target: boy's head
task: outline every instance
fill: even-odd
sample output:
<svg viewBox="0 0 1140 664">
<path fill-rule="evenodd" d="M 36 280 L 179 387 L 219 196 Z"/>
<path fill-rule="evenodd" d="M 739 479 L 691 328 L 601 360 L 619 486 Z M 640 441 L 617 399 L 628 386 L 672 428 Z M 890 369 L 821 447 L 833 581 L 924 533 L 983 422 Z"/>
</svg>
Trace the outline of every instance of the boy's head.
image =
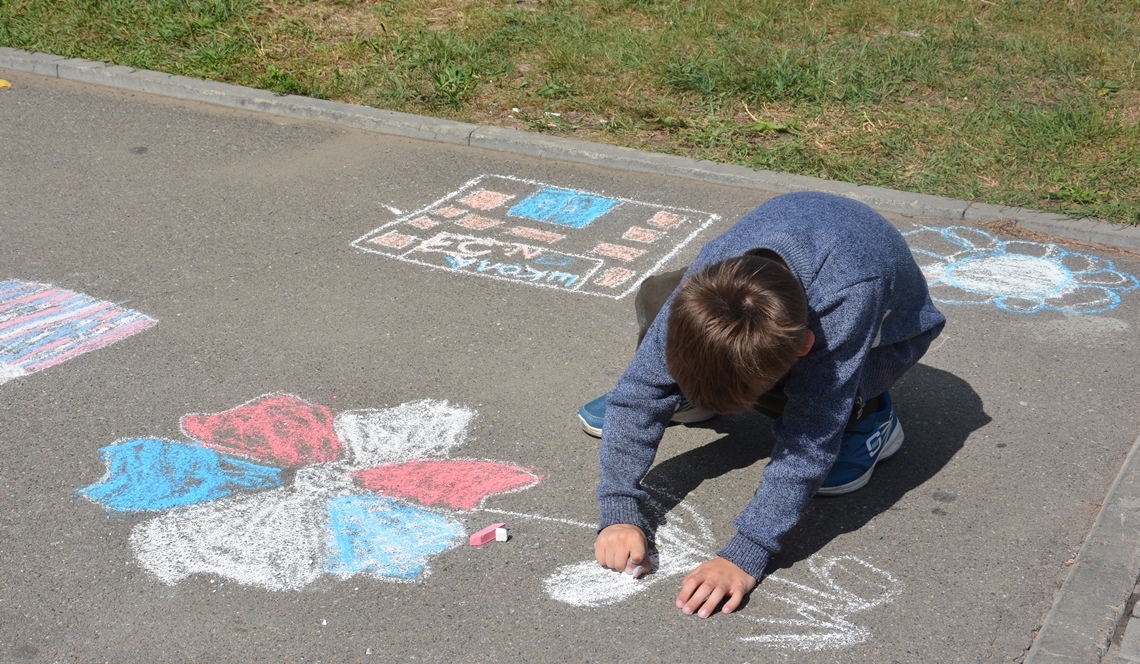
<svg viewBox="0 0 1140 664">
<path fill-rule="evenodd" d="M 745 410 L 784 376 L 798 358 L 809 350 L 814 339 L 807 327 L 807 305 L 802 285 L 786 267 L 777 261 L 755 255 L 744 255 L 708 266 L 690 278 L 674 298 L 668 321 L 665 352 L 667 368 L 687 399 L 699 408 L 719 413 L 733 413 Z"/>
</svg>

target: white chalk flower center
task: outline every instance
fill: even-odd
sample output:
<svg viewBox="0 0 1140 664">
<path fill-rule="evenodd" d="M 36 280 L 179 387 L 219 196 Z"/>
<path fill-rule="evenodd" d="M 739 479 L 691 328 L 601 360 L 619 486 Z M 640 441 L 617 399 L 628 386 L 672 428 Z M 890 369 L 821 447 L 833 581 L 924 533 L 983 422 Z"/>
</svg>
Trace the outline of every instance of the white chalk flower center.
<svg viewBox="0 0 1140 664">
<path fill-rule="evenodd" d="M 998 254 L 975 258 L 950 266 L 948 275 L 955 285 L 967 291 L 997 295 L 1020 297 L 1039 297 L 1051 294 L 1065 286 L 1071 277 L 1069 271 L 1054 261 L 1030 256 L 1013 254 Z"/>
</svg>

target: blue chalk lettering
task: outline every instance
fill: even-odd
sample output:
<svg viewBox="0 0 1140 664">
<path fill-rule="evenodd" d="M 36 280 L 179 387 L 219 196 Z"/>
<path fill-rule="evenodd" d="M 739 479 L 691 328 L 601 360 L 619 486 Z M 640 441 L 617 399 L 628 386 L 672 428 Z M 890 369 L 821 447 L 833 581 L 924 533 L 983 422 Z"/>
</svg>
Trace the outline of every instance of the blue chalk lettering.
<svg viewBox="0 0 1140 664">
<path fill-rule="evenodd" d="M 507 212 L 508 216 L 525 218 L 561 226 L 576 228 L 584 228 L 618 204 L 619 200 L 584 193 L 577 191 L 546 187 L 520 201 Z"/>
<path fill-rule="evenodd" d="M 438 514 L 399 503 L 384 497 L 368 495 L 348 495 L 331 498 L 327 504 L 330 520 L 326 537 L 327 553 L 325 567 L 329 572 L 349 574 L 371 571 L 378 576 L 414 579 L 424 570 L 430 557 L 450 547 L 453 541 L 463 533 L 462 526 Z"/>
<path fill-rule="evenodd" d="M 470 266 L 478 261 L 478 258 L 467 259 L 456 257 L 449 255 L 445 255 L 444 258 L 446 259 L 453 269 L 462 269 Z"/>
<path fill-rule="evenodd" d="M 539 257 L 533 261 L 537 265 L 546 265 L 560 267 L 568 266 L 578 262 L 577 258 L 565 254 L 551 253 Z"/>
<path fill-rule="evenodd" d="M 276 487 L 283 485 L 280 469 L 224 456 L 201 445 L 155 438 L 151 439 L 132 439 L 103 448 L 99 451 L 107 467 L 107 474 L 100 482 L 77 491 L 115 511 L 142 511 L 161 510 L 218 499 L 240 490 L 253 490 Z"/>
</svg>

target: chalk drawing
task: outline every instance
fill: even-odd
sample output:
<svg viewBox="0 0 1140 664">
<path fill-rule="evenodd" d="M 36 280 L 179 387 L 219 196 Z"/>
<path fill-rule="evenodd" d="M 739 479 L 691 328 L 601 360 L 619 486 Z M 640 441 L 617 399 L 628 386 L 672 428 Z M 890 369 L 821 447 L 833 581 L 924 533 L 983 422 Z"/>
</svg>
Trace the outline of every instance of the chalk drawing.
<svg viewBox="0 0 1140 664">
<path fill-rule="evenodd" d="M 141 438 L 117 442 L 100 451 L 108 469 L 101 481 L 77 491 L 112 511 L 159 513 L 134 527 L 129 540 L 141 565 L 170 585 L 194 574 L 212 574 L 269 590 L 299 590 L 326 576 L 345 578 L 361 573 L 389 581 L 413 581 L 428 575 L 430 558 L 462 542 L 464 529 L 456 515 L 481 507 L 489 496 L 521 490 L 537 484 L 543 477 L 522 466 L 487 460 L 443 458 L 450 450 L 463 444 L 475 412 L 443 401 L 423 400 L 388 408 L 338 412 L 289 394 L 268 394 L 223 412 L 190 414 L 181 418 L 183 432 L 194 441 Z"/>
<path fill-rule="evenodd" d="M 904 233 L 915 257 L 927 279 L 933 300 L 945 304 L 992 304 L 1005 311 L 1020 313 L 1055 311 L 1070 313 L 1100 313 L 1119 306 L 1122 293 L 1136 289 L 1140 284 L 1135 276 L 1116 270 L 1112 262 L 1096 256 L 1069 251 L 1056 245 L 1017 240 L 1003 241 L 979 229 L 962 226 L 944 228 L 921 227 Z"/>
<path fill-rule="evenodd" d="M 326 407 L 309 403 L 292 395 L 274 394 L 264 396 L 224 412 L 213 414 L 188 414 L 181 419 L 182 430 L 187 436 L 216 451 L 275 462 L 283 467 L 290 467 L 335 461 L 343 455 L 344 447 L 334 431 L 332 411 Z"/>
<path fill-rule="evenodd" d="M 777 575 L 768 575 L 752 594 L 751 604 L 766 603 L 760 610 L 733 614 L 733 619 L 748 621 L 760 627 L 763 633 L 739 636 L 740 641 L 803 651 L 837 649 L 865 642 L 873 636 L 870 630 L 851 621 L 851 615 L 891 602 L 902 593 L 902 584 L 891 575 L 853 556 L 817 556 L 807 559 L 807 570 L 820 587 L 795 582 Z M 666 579 L 676 579 L 715 555 L 716 540 L 704 519 L 684 501 L 658 488 L 646 486 L 650 496 L 647 507 L 658 525 L 655 537 L 656 550 L 651 556 L 655 572 L 639 578 L 609 570 L 592 560 L 562 566 L 544 581 L 544 588 L 552 598 L 575 606 L 592 608 L 613 605 L 645 591 Z M 660 500 L 654 496 L 669 498 L 677 506 L 666 514 Z M 781 607 L 794 615 L 781 616 Z"/>
<path fill-rule="evenodd" d="M 487 497 L 527 489 L 544 479 L 530 469 L 496 461 L 451 458 L 447 455 L 465 443 L 475 411 L 436 400 L 422 400 L 385 408 L 336 412 L 293 395 L 274 393 L 218 413 L 193 413 L 182 418 L 183 432 L 198 439 L 189 442 L 147 437 L 120 441 L 100 450 L 108 470 L 100 481 L 77 491 L 110 511 L 147 513 L 147 518 L 132 529 L 129 540 L 140 565 L 171 586 L 199 573 L 273 591 L 299 591 L 325 578 L 346 579 L 360 574 L 392 582 L 414 582 L 430 575 L 430 559 L 464 543 L 463 515 L 480 512 L 593 532 L 594 523 L 485 506 Z M 746 627 L 740 641 L 788 649 L 815 650 L 842 648 L 867 641 L 873 634 L 852 620 L 852 615 L 894 601 L 903 585 L 888 573 L 852 556 L 814 556 L 805 563 L 811 583 L 772 574 L 753 592 L 752 605 L 760 608 L 726 618 Z M 652 573 L 638 578 L 613 572 L 591 560 L 560 566 L 542 584 L 552 599 L 577 607 L 601 608 L 622 602 L 670 578 L 675 580 L 714 555 L 716 540 L 704 518 L 688 503 L 657 488 L 647 487 L 652 497 L 647 505 L 657 525 Z M 664 500 L 676 506 L 666 513 Z"/>
<path fill-rule="evenodd" d="M 872 633 L 866 628 L 851 622 L 850 616 L 891 602 L 902 593 L 902 584 L 890 574 L 853 556 L 841 555 L 828 557 L 813 556 L 807 560 L 808 571 L 814 576 L 820 587 L 797 583 L 774 575 L 766 578 L 764 596 L 783 604 L 795 613 L 795 617 L 783 617 L 744 615 L 740 616 L 761 625 L 773 627 L 777 632 L 742 637 L 741 641 L 788 647 L 800 650 L 824 650 L 845 648 L 870 640 Z"/>
<path fill-rule="evenodd" d="M 50 367 L 89 351 L 109 345 L 156 325 L 157 320 L 135 311 L 79 293 L 40 283 L 16 280 L 0 281 L 0 384 Z"/>
<path fill-rule="evenodd" d="M 533 486 L 541 478 L 522 467 L 509 467 L 499 463 L 474 460 L 418 459 L 402 463 L 383 464 L 358 472 L 354 475 L 361 485 L 370 490 L 389 496 L 412 499 L 425 505 L 446 505 L 453 508 L 469 510 L 475 508 L 485 496 Z"/>
<path fill-rule="evenodd" d="M 632 292 L 641 280 L 657 271 L 720 216 L 714 214 L 576 190 L 508 176 L 482 174 L 424 208 L 407 213 L 354 241 L 353 246 L 364 251 L 431 267 L 495 279 L 619 299 Z"/>
<path fill-rule="evenodd" d="M 330 515 L 327 567 L 334 574 L 347 575 L 368 572 L 381 576 L 413 580 L 419 572 L 421 561 L 450 547 L 453 541 L 463 534 L 463 527 L 441 515 L 414 508 L 380 496 L 347 495 L 335 498 L 329 503 Z"/>
<path fill-rule="evenodd" d="M 241 490 L 251 490 L 281 486 L 281 470 L 223 456 L 203 446 L 162 439 L 151 438 L 129 440 L 102 448 L 99 452 L 108 468 L 104 480 L 83 490 L 83 494 L 118 511 L 145 511 L 162 510 L 221 498 Z"/>
</svg>

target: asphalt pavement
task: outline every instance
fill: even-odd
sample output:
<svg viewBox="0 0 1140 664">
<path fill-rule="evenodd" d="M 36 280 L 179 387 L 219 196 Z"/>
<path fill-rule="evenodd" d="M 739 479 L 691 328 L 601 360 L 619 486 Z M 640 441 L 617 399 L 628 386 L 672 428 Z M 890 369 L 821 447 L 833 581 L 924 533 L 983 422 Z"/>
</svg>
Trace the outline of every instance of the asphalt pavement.
<svg viewBox="0 0 1140 664">
<path fill-rule="evenodd" d="M 0 661 L 725 661 L 858 662 L 1140 660 L 1140 638 L 1128 623 L 1140 561 L 1140 478 L 1132 462 L 1139 429 L 1136 325 L 1140 317 L 1140 234 L 1095 222 L 777 174 L 353 107 L 0 48 L 0 187 Z M 803 188 L 833 191 L 868 201 L 904 232 L 949 322 L 939 342 L 892 393 L 907 435 L 903 449 L 854 495 L 813 501 L 772 570 L 740 613 L 701 621 L 673 607 L 681 574 L 732 536 L 731 520 L 755 490 L 772 443 L 767 420 L 753 413 L 670 428 L 648 477 L 661 512 L 661 571 L 635 582 L 593 565 L 597 442 L 577 429 L 576 409 L 613 385 L 631 354 L 636 330 L 631 291 L 644 275 L 684 266 L 704 244 L 766 198 Z M 510 538 L 471 547 L 469 536 L 503 522 Z"/>
</svg>

